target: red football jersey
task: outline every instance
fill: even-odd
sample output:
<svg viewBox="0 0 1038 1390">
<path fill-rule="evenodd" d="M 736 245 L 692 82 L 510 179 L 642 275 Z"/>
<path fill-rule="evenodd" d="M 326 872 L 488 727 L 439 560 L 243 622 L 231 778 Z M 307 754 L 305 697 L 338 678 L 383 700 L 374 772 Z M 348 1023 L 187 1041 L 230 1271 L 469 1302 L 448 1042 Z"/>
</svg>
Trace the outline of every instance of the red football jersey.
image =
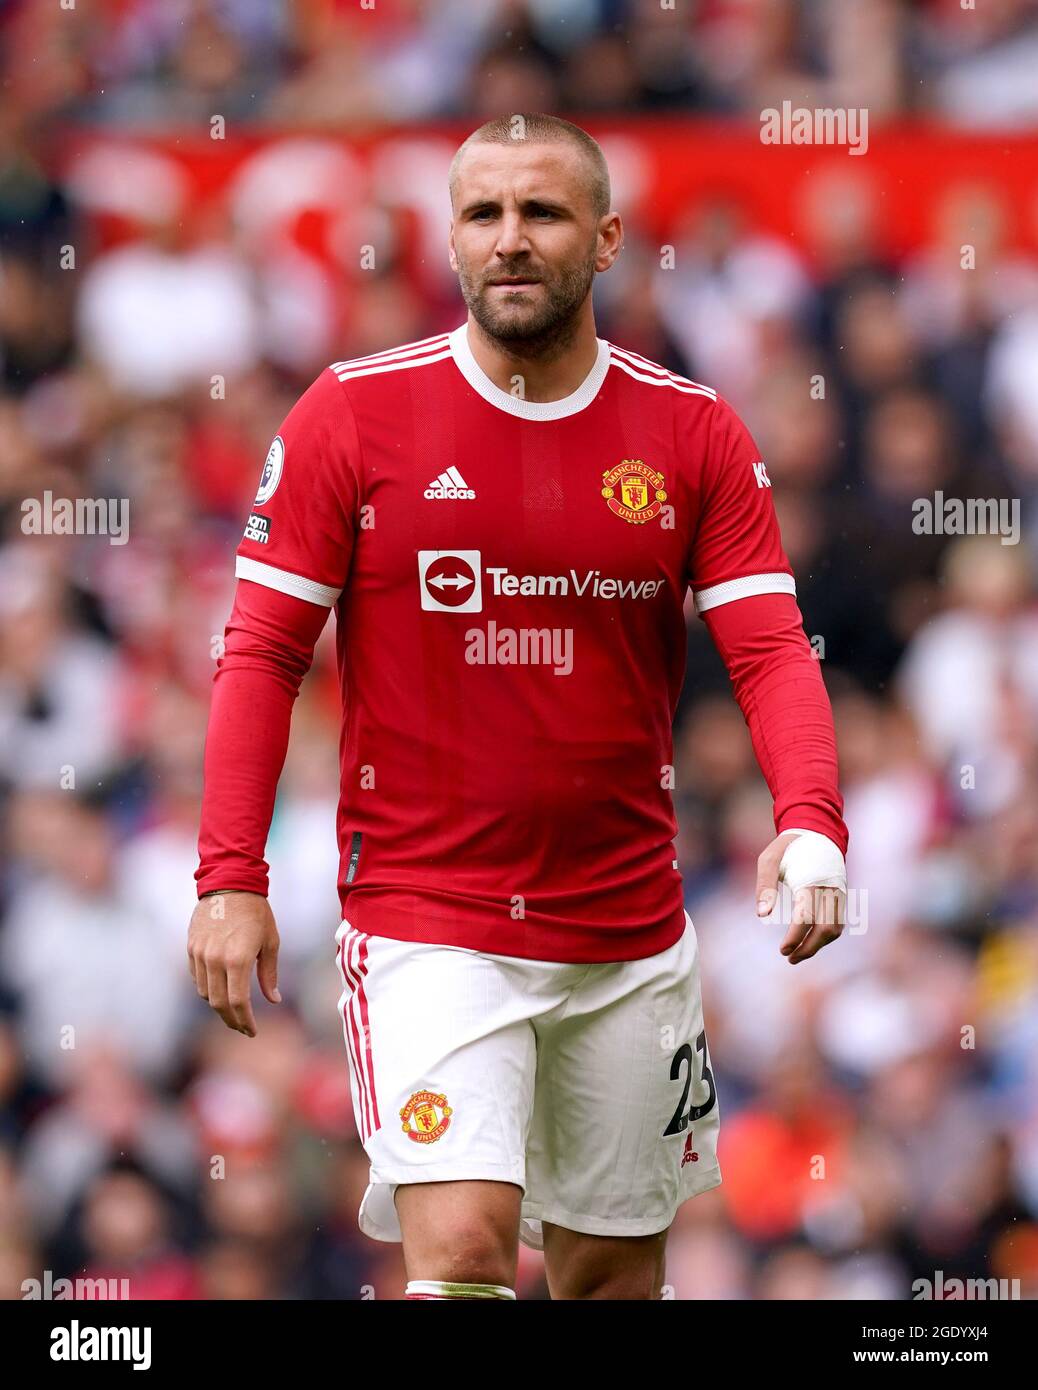
<svg viewBox="0 0 1038 1390">
<path fill-rule="evenodd" d="M 630 959 L 665 950 L 683 931 L 683 892 L 673 844 L 676 826 L 671 797 L 672 722 L 685 669 L 684 597 L 691 584 L 699 612 L 752 594 L 795 594 L 761 457 L 747 429 L 717 393 L 600 339 L 593 370 L 572 396 L 540 404 L 503 391 L 477 366 L 464 325 L 451 333 L 327 369 L 291 410 L 270 450 L 236 563 L 238 577 L 337 611 L 337 663 L 343 697 L 339 889 L 343 915 L 363 932 L 556 961 Z"/>
</svg>

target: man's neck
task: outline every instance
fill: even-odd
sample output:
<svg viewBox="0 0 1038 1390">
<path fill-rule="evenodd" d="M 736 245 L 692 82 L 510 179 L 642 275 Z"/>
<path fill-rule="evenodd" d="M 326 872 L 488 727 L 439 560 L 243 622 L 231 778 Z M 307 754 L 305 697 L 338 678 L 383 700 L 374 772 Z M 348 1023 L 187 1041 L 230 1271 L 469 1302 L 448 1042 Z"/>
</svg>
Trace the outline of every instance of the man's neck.
<svg viewBox="0 0 1038 1390">
<path fill-rule="evenodd" d="M 477 364 L 496 386 L 510 394 L 518 394 L 528 401 L 542 403 L 553 402 L 567 397 L 577 390 L 594 367 L 598 354 L 598 342 L 593 317 L 589 314 L 582 318 L 565 341 L 546 347 L 542 344 L 502 343 L 486 334 L 470 315 L 467 327 L 468 345 Z"/>
</svg>

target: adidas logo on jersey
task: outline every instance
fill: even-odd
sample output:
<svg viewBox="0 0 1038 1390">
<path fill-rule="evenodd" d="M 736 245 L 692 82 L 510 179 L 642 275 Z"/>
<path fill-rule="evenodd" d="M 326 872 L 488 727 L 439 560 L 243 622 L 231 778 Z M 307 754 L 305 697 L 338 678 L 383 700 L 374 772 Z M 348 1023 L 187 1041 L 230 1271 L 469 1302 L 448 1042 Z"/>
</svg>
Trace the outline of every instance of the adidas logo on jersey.
<svg viewBox="0 0 1038 1390">
<path fill-rule="evenodd" d="M 470 488 L 458 470 L 453 465 L 431 482 L 424 492 L 424 498 L 432 500 L 470 500 L 476 497 L 475 490 Z"/>
</svg>

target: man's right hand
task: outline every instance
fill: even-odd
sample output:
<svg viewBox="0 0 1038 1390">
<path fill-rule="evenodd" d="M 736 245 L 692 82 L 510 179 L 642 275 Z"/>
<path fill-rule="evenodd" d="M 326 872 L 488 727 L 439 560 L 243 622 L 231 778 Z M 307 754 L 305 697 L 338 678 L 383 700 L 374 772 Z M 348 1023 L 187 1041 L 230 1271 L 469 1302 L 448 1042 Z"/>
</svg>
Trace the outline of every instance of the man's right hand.
<svg viewBox="0 0 1038 1390">
<path fill-rule="evenodd" d="M 277 964 L 279 938 L 274 918 L 266 898 L 254 893 L 228 890 L 201 898 L 193 912 L 188 935 L 188 955 L 190 967 L 199 995 L 210 1003 L 228 1027 L 252 1037 L 257 1033 L 251 1002 L 251 974 L 253 963 L 257 963 L 257 975 L 263 995 L 272 1003 L 282 1002 L 277 986 Z"/>
</svg>

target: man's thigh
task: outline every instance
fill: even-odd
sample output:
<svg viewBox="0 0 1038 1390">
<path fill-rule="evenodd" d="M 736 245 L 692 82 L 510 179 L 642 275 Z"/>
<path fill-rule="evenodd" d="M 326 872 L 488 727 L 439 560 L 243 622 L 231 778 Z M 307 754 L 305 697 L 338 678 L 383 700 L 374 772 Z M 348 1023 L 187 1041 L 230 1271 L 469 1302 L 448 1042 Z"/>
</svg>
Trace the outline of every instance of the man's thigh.
<svg viewBox="0 0 1038 1390">
<path fill-rule="evenodd" d="M 466 950 L 366 936 L 343 924 L 339 933 L 339 963 L 344 987 L 340 1002 L 358 1132 L 371 1164 L 370 1181 L 360 1210 L 360 1229 L 377 1240 L 402 1239 L 395 1194 L 400 1186 L 415 1184 L 505 1185 L 513 1196 L 525 1186 L 525 1151 L 533 1100 L 537 1050 L 530 1015 L 559 1004 L 558 970 L 538 963 L 512 962 Z"/>
<path fill-rule="evenodd" d="M 591 967 L 572 992 L 565 1009 L 534 1023 L 538 1052 L 533 1116 L 527 1146 L 527 1190 L 522 1209 L 524 1242 L 537 1245 L 537 1223 L 549 1223 L 580 1235 L 617 1239 L 651 1237 L 667 1231 L 681 1202 L 721 1183 L 716 1154 L 719 1114 L 703 1021 L 695 930 L 686 914 L 686 932 L 670 949 L 646 960 Z"/>
</svg>

